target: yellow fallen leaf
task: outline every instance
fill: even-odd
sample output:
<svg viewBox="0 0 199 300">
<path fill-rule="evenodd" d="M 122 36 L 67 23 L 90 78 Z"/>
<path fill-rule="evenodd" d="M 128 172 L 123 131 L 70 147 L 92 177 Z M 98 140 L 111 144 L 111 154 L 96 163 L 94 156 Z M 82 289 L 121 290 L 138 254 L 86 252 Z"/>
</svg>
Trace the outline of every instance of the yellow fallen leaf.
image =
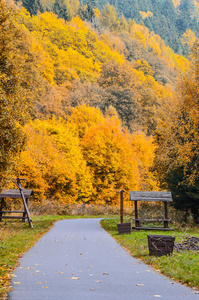
<svg viewBox="0 0 199 300">
<path fill-rule="evenodd" d="M 60 271 L 57 273 L 62 274 L 64 273 Z"/>
<path fill-rule="evenodd" d="M 75 280 L 79 280 L 81 278 L 77 277 L 73 277 L 70 279 Z"/>
<path fill-rule="evenodd" d="M 22 284 L 19 282 L 12 282 L 15 284 Z"/>
<path fill-rule="evenodd" d="M 41 282 L 37 282 L 37 284 L 41 284 Z"/>
<path fill-rule="evenodd" d="M 43 288 L 49 288 L 47 286 L 43 286 Z"/>
</svg>

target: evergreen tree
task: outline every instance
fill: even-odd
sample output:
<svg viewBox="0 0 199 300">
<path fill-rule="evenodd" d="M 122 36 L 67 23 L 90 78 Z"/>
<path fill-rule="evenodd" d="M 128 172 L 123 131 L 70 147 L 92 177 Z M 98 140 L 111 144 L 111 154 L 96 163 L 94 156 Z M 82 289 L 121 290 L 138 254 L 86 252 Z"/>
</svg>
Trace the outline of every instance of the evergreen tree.
<svg viewBox="0 0 199 300">
<path fill-rule="evenodd" d="M 175 23 L 177 14 L 176 15 L 176 11 L 172 0 L 165 0 L 162 5 L 161 12 L 166 18 L 170 20 L 170 21 Z"/>
<path fill-rule="evenodd" d="M 23 6 L 29 11 L 31 15 L 35 15 L 39 12 L 43 13 L 44 12 L 44 8 L 42 4 L 41 0 L 23 0 Z"/>
<path fill-rule="evenodd" d="M 96 7 L 96 1 L 94 0 L 89 0 L 87 4 L 87 17 L 90 22 L 94 22 L 95 15 L 94 10 Z"/>
<path fill-rule="evenodd" d="M 62 18 L 68 21 L 70 21 L 71 20 L 73 15 L 72 14 L 71 8 L 67 0 L 55 0 L 54 6 L 53 8 L 53 12 L 60 18 Z"/>
</svg>

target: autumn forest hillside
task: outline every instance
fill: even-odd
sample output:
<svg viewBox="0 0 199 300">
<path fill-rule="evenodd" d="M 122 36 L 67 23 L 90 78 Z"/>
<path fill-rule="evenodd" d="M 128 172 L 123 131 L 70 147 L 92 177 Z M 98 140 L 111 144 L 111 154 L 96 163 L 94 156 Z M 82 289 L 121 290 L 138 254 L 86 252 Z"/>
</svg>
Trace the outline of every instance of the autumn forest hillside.
<svg viewBox="0 0 199 300">
<path fill-rule="evenodd" d="M 30 2 L 17 3 L 0 0 L 0 125 L 1 129 L 0 158 L 1 187 L 10 186 L 10 178 L 14 176 L 22 176 L 26 178 L 25 187 L 34 189 L 36 201 L 42 204 L 45 199 L 66 203 L 88 203 L 114 205 L 118 202 L 118 191 L 170 189 L 173 193 L 175 207 L 191 214 L 198 223 L 199 200 L 198 195 L 198 140 L 199 116 L 198 103 L 199 93 L 198 86 L 199 72 L 198 59 L 199 43 L 193 31 L 188 27 L 182 38 L 188 50 L 189 56 L 178 55 L 158 34 L 146 27 L 144 23 L 131 19 L 127 20 L 122 16 L 112 20 L 110 12 L 115 9 L 109 3 L 100 11 L 93 1 L 81 5 L 76 1 L 32 1 L 34 11 L 30 9 Z M 104 18 L 105 9 L 110 10 L 108 17 Z M 60 15 L 64 12 L 71 15 Z"/>
</svg>

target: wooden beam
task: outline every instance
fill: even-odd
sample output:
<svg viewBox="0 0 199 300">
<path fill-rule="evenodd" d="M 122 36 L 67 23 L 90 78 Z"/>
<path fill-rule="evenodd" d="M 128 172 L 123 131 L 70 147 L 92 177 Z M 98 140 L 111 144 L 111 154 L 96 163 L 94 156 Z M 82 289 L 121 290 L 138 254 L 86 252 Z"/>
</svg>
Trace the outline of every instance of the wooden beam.
<svg viewBox="0 0 199 300">
<path fill-rule="evenodd" d="M 172 201 L 172 196 L 170 191 L 159 191 L 155 192 L 151 191 L 131 191 L 130 194 L 130 200 L 133 201 L 137 200 L 138 201 Z"/>
</svg>

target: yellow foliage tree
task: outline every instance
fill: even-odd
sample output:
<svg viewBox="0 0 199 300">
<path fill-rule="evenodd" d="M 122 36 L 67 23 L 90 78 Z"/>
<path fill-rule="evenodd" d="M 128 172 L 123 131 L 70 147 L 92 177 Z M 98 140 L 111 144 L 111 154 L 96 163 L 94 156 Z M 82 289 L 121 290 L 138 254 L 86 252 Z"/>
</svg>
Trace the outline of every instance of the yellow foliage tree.
<svg viewBox="0 0 199 300">
<path fill-rule="evenodd" d="M 92 196 L 92 202 L 100 204 L 109 204 L 113 205 L 118 204 L 118 191 L 123 188 L 127 191 L 131 189 L 135 190 L 139 189 L 140 179 L 136 154 L 131 144 L 128 133 L 123 131 L 120 122 L 117 117 L 112 117 L 102 124 L 90 127 L 82 139 L 81 144 L 84 156 L 93 174 L 93 184 L 95 191 Z"/>
<path fill-rule="evenodd" d="M 87 131 L 91 128 L 97 125 L 105 122 L 105 120 L 100 110 L 93 107 L 89 107 L 85 105 L 81 105 L 83 106 L 79 106 L 73 109 L 73 111 L 71 115 L 68 119 L 68 125 L 73 128 L 73 131 L 75 129 L 79 137 L 82 138 Z"/>
<path fill-rule="evenodd" d="M 87 167 L 82 155 L 77 136 L 75 137 L 73 133 L 67 128 L 64 122 L 52 120 L 46 121 L 35 120 L 35 121 L 28 125 L 26 125 L 24 129 L 29 137 L 26 147 L 26 150 L 23 151 L 16 167 L 16 173 L 25 176 L 27 179 L 26 187 L 30 187 L 34 189 L 35 194 L 38 199 L 50 198 L 54 200 L 59 200 L 65 203 L 72 203 L 76 201 L 87 202 L 92 191 L 92 183 L 89 168 Z"/>
<path fill-rule="evenodd" d="M 141 182 L 140 189 L 144 191 L 153 190 L 158 190 L 158 184 L 157 179 L 154 175 L 154 173 L 152 170 L 154 162 L 156 145 L 155 147 L 154 141 L 152 137 L 148 137 L 142 132 L 137 132 L 132 135 L 131 140 L 132 145 L 138 159 L 139 169 L 141 180 Z"/>
</svg>

